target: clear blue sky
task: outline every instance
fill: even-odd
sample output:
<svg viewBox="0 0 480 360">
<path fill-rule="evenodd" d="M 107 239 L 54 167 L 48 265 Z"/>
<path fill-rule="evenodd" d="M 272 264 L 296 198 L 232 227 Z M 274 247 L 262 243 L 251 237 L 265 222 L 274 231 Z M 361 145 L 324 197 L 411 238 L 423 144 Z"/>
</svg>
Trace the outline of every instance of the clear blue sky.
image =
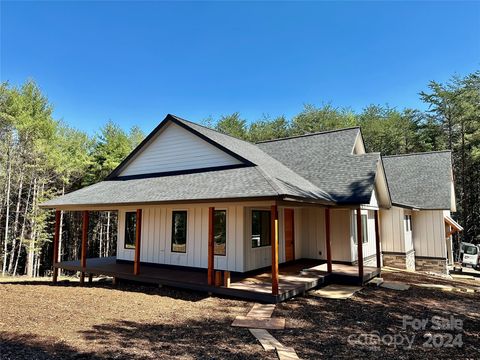
<svg viewBox="0 0 480 360">
<path fill-rule="evenodd" d="M 249 120 L 258 119 L 263 114 L 292 116 L 300 111 L 305 103 L 321 104 L 326 102 L 359 110 L 370 103 L 387 104 L 398 107 L 423 107 L 418 98 L 418 92 L 425 89 L 429 80 L 445 81 L 454 73 L 465 74 L 480 68 L 480 2 L 346 2 L 256 3 L 212 2 L 208 3 L 168 2 L 9 2 L 1 1 L 1 80 L 17 85 L 29 78 L 36 80 L 55 107 L 55 116 L 80 129 L 93 133 L 110 118 L 126 129 L 137 123 L 148 132 L 169 112 L 196 121 L 238 111 Z"/>
</svg>

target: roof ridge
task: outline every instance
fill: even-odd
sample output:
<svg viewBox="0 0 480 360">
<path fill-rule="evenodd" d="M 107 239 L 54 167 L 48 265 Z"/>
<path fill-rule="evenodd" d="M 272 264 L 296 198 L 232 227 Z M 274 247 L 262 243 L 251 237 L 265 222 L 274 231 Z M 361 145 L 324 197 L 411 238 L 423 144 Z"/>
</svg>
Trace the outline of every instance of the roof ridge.
<svg viewBox="0 0 480 360">
<path fill-rule="evenodd" d="M 203 128 L 217 133 L 222 135 L 230 137 L 234 139 L 248 143 L 252 145 L 256 145 L 255 144 L 249 141 L 245 140 L 239 138 L 223 132 L 217 130 L 201 124 L 188 120 L 172 114 L 168 114 L 167 116 L 170 116 L 180 121 L 183 121 Z"/>
<path fill-rule="evenodd" d="M 388 155 L 382 155 L 382 158 L 399 157 L 411 156 L 422 155 L 434 154 L 441 153 L 452 153 L 452 150 L 446 149 L 448 150 L 439 150 L 433 151 L 419 152 L 402 154 Z"/>
<path fill-rule="evenodd" d="M 316 132 L 303 134 L 301 135 L 296 135 L 287 137 L 268 140 L 264 140 L 256 142 L 253 144 L 258 144 L 271 142 L 287 140 L 304 137 L 320 135 L 328 133 L 338 132 L 343 131 L 356 129 L 360 129 L 360 126 L 354 126 L 352 127 L 337 129 L 328 130 Z"/>
</svg>

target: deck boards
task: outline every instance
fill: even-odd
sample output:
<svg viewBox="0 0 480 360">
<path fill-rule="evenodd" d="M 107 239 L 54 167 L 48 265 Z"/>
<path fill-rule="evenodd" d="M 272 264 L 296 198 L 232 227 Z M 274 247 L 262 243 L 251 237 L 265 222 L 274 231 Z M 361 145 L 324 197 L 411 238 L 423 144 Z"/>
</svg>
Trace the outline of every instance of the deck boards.
<svg viewBox="0 0 480 360">
<path fill-rule="evenodd" d="M 270 303 L 276 303 L 304 293 L 309 290 L 327 282 L 331 282 L 329 278 L 335 276 L 357 277 L 356 267 L 344 265 L 335 265 L 333 274 L 327 274 L 326 269 L 326 264 L 321 265 L 319 261 L 310 260 L 300 261 L 290 264 L 280 264 L 279 289 L 279 294 L 274 296 L 271 292 L 271 273 L 267 271 L 260 271 L 246 274 L 232 273 L 231 283 L 230 287 L 216 287 L 208 285 L 207 269 L 187 268 L 157 265 L 141 264 L 139 276 L 133 273 L 134 268 L 133 263 L 117 262 L 115 256 L 105 258 L 91 258 L 86 260 L 86 268 L 82 270 L 80 261 L 66 261 L 56 264 L 55 267 L 73 271 L 83 271 L 87 274 L 105 275 L 128 280 L 165 285 L 174 287 L 194 290 Z M 365 274 L 364 278 L 376 276 L 378 269 L 374 268 L 365 268 Z"/>
</svg>

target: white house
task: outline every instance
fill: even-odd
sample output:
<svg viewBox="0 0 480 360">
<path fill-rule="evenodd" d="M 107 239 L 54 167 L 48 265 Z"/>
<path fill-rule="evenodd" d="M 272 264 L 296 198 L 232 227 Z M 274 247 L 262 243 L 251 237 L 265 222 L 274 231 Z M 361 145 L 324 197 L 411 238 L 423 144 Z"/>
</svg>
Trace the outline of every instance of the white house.
<svg viewBox="0 0 480 360">
<path fill-rule="evenodd" d="M 299 292 L 299 285 L 303 290 L 315 286 L 332 274 L 351 275 L 351 268 L 361 283 L 378 274 L 381 267 L 380 238 L 384 249 L 384 260 L 388 262 L 392 254 L 401 253 L 406 259 L 414 244 L 418 256 L 441 257 L 444 250 L 424 246 L 430 233 L 426 224 L 432 222 L 432 229 L 445 232 L 444 226 L 437 230 L 435 211 L 442 211 L 442 225 L 444 208 L 419 212 L 413 223 L 418 225 L 418 240 L 408 231 L 399 231 L 398 218 L 415 212 L 416 207 L 405 208 L 399 203 L 392 208 L 391 184 L 395 182 L 385 168 L 380 153 L 366 153 L 359 127 L 311 134 L 252 144 L 168 114 L 159 125 L 104 181 L 46 202 L 42 206 L 59 210 L 84 212 L 84 223 L 88 223 L 88 211 L 118 210 L 117 256 L 108 263 L 87 259 L 85 250 L 79 262 L 56 263 L 58 256 L 54 251 L 55 273 L 57 268 L 79 270 L 82 274 L 103 273 L 119 277 L 153 281 L 154 267 L 161 268 L 163 275 L 175 271 L 176 285 L 195 288 L 193 278 L 197 279 L 203 268 L 207 273 L 204 278 L 208 291 L 214 290 L 215 274 L 222 272 L 227 280 L 222 289 L 241 289 L 249 275 L 265 268 L 270 269 L 268 290 L 275 298 L 271 301 L 280 301 Z M 169 284 L 169 280 L 156 273 L 158 282 Z M 231 274 L 242 280 L 229 284 Z M 83 242 L 85 248 L 88 234 L 84 229 Z M 178 273 L 186 279 L 180 285 Z M 291 275 L 295 265 L 298 276 Z M 258 292 L 266 291 L 256 283 Z M 392 156 L 387 163 L 396 162 Z"/>
</svg>

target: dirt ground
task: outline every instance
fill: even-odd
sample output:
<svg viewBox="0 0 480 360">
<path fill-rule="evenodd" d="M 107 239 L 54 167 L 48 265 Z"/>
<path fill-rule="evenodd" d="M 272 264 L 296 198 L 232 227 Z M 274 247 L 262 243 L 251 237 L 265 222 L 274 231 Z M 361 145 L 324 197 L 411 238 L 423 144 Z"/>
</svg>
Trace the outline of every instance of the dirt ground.
<svg viewBox="0 0 480 360">
<path fill-rule="evenodd" d="M 275 353 L 265 351 L 247 329 L 233 328 L 229 326 L 236 316 L 246 314 L 252 306 L 251 302 L 213 297 L 194 292 L 122 283 L 114 288 L 110 283 L 96 282 L 92 286 L 80 287 L 75 281 L 54 286 L 48 281 L 4 280 L 0 281 L 0 359 L 225 359 L 277 359 Z M 274 316 L 286 318 L 287 329 L 270 331 L 280 342 L 295 349 L 300 358 L 309 359 L 331 358 L 390 359 L 428 359 L 449 358 L 480 359 L 480 293 L 469 293 L 462 291 L 445 291 L 412 286 L 408 291 L 398 291 L 367 286 L 347 300 L 328 300 L 307 295 L 277 305 Z M 415 284 L 431 283 L 473 288 L 480 287 L 480 280 L 459 279 L 454 281 L 442 278 L 399 272 L 390 272 L 383 275 L 384 279 Z M 431 329 L 433 316 L 457 320 L 457 329 L 437 330 Z M 424 329 L 402 328 L 404 316 L 428 321 Z M 430 348 L 423 345 L 429 338 L 433 339 Z M 408 347 L 407 336 L 412 345 Z"/>
</svg>

